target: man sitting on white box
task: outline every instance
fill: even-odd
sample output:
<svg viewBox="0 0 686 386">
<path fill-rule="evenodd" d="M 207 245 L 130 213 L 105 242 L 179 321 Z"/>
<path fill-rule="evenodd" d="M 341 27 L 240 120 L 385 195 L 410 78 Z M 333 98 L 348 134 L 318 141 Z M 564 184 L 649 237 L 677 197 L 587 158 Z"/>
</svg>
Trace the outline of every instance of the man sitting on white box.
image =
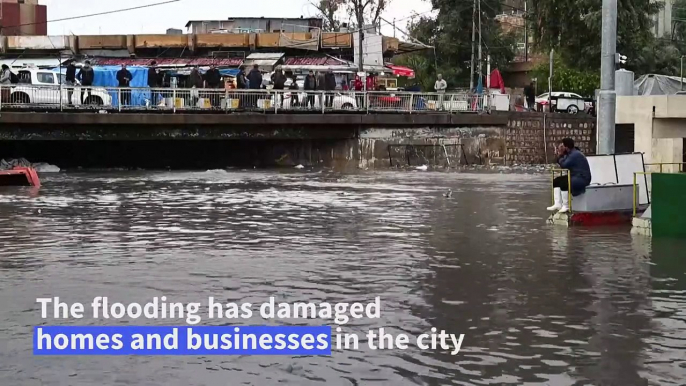
<svg viewBox="0 0 686 386">
<path fill-rule="evenodd" d="M 568 169 L 571 181 L 571 190 L 572 196 L 578 196 L 585 192 L 586 187 L 590 185 L 592 178 L 589 164 L 584 154 L 576 148 L 573 139 L 569 138 L 564 138 L 557 149 L 558 163 L 562 169 Z M 554 205 L 547 208 L 550 211 L 559 211 L 559 213 L 565 213 L 569 211 L 569 192 L 570 190 L 568 176 L 564 175 L 555 178 L 553 181 L 554 197 Z"/>
</svg>

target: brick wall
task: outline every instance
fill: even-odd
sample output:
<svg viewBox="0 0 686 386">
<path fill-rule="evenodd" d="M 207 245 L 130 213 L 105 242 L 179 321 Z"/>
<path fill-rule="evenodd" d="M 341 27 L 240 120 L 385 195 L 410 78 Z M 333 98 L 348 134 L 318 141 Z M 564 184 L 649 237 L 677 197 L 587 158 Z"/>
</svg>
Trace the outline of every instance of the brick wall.
<svg viewBox="0 0 686 386">
<path fill-rule="evenodd" d="M 568 137 L 574 139 L 577 147 L 585 154 L 595 154 L 596 144 L 596 119 L 588 116 L 574 116 L 566 114 L 518 113 L 509 115 L 508 125 L 505 130 L 506 150 L 506 164 L 539 164 L 550 163 L 555 160 L 555 147 L 563 138 Z"/>
</svg>

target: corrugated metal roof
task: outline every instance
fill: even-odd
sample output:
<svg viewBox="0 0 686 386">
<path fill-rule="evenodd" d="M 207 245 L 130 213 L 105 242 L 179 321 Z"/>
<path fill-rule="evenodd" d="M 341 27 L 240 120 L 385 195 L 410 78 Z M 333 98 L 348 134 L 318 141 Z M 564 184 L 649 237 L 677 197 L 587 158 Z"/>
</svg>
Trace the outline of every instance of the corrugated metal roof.
<svg viewBox="0 0 686 386">
<path fill-rule="evenodd" d="M 251 53 L 245 58 L 247 59 L 262 60 L 264 59 L 277 60 L 281 58 L 286 54 L 284 53 Z"/>
<path fill-rule="evenodd" d="M 327 57 L 290 57 L 285 59 L 284 65 L 293 66 L 336 66 L 347 65 L 351 62 L 331 57 L 325 56 Z"/>
<path fill-rule="evenodd" d="M 157 58 L 151 59 L 129 58 L 95 58 L 90 59 L 91 63 L 97 65 L 120 65 L 124 64 L 128 66 L 149 66 L 153 60 L 157 62 L 157 67 L 173 67 L 196 66 L 205 66 L 214 65 L 218 67 L 238 67 L 243 63 L 243 59 L 239 58 Z"/>
</svg>

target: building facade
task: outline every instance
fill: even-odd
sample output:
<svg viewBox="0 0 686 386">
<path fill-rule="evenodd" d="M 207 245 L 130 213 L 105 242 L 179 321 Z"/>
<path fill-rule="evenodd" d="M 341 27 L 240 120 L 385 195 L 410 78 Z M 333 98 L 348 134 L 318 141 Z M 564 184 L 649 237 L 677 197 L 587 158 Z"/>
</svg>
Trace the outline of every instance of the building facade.
<svg viewBox="0 0 686 386">
<path fill-rule="evenodd" d="M 38 4 L 38 0 L 0 0 L 0 35 L 19 35 L 23 36 L 40 35 L 47 35 L 47 6 Z"/>
<path fill-rule="evenodd" d="M 322 18 L 283 18 L 243 17 L 241 18 L 229 18 L 225 20 L 195 20 L 189 21 L 186 25 L 187 33 L 192 34 L 223 33 L 261 33 L 284 32 L 295 32 L 297 33 L 308 32 L 312 29 L 321 29 L 323 24 Z"/>
</svg>

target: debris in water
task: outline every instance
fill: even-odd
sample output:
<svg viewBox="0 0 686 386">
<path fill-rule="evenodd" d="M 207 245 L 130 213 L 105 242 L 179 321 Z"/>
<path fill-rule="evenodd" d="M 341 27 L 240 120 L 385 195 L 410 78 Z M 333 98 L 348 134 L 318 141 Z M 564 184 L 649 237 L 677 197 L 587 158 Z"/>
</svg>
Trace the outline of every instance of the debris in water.
<svg viewBox="0 0 686 386">
<path fill-rule="evenodd" d="M 444 197 L 449 198 L 453 197 L 452 196 L 452 191 L 450 188 L 447 193 L 444 194 Z"/>
<path fill-rule="evenodd" d="M 419 166 L 415 168 L 416 170 L 423 171 L 427 171 L 428 169 L 427 165 L 421 165 L 423 166 Z"/>
<path fill-rule="evenodd" d="M 295 169 L 304 169 L 304 166 L 302 164 L 298 164 L 300 165 L 295 166 Z"/>
</svg>

